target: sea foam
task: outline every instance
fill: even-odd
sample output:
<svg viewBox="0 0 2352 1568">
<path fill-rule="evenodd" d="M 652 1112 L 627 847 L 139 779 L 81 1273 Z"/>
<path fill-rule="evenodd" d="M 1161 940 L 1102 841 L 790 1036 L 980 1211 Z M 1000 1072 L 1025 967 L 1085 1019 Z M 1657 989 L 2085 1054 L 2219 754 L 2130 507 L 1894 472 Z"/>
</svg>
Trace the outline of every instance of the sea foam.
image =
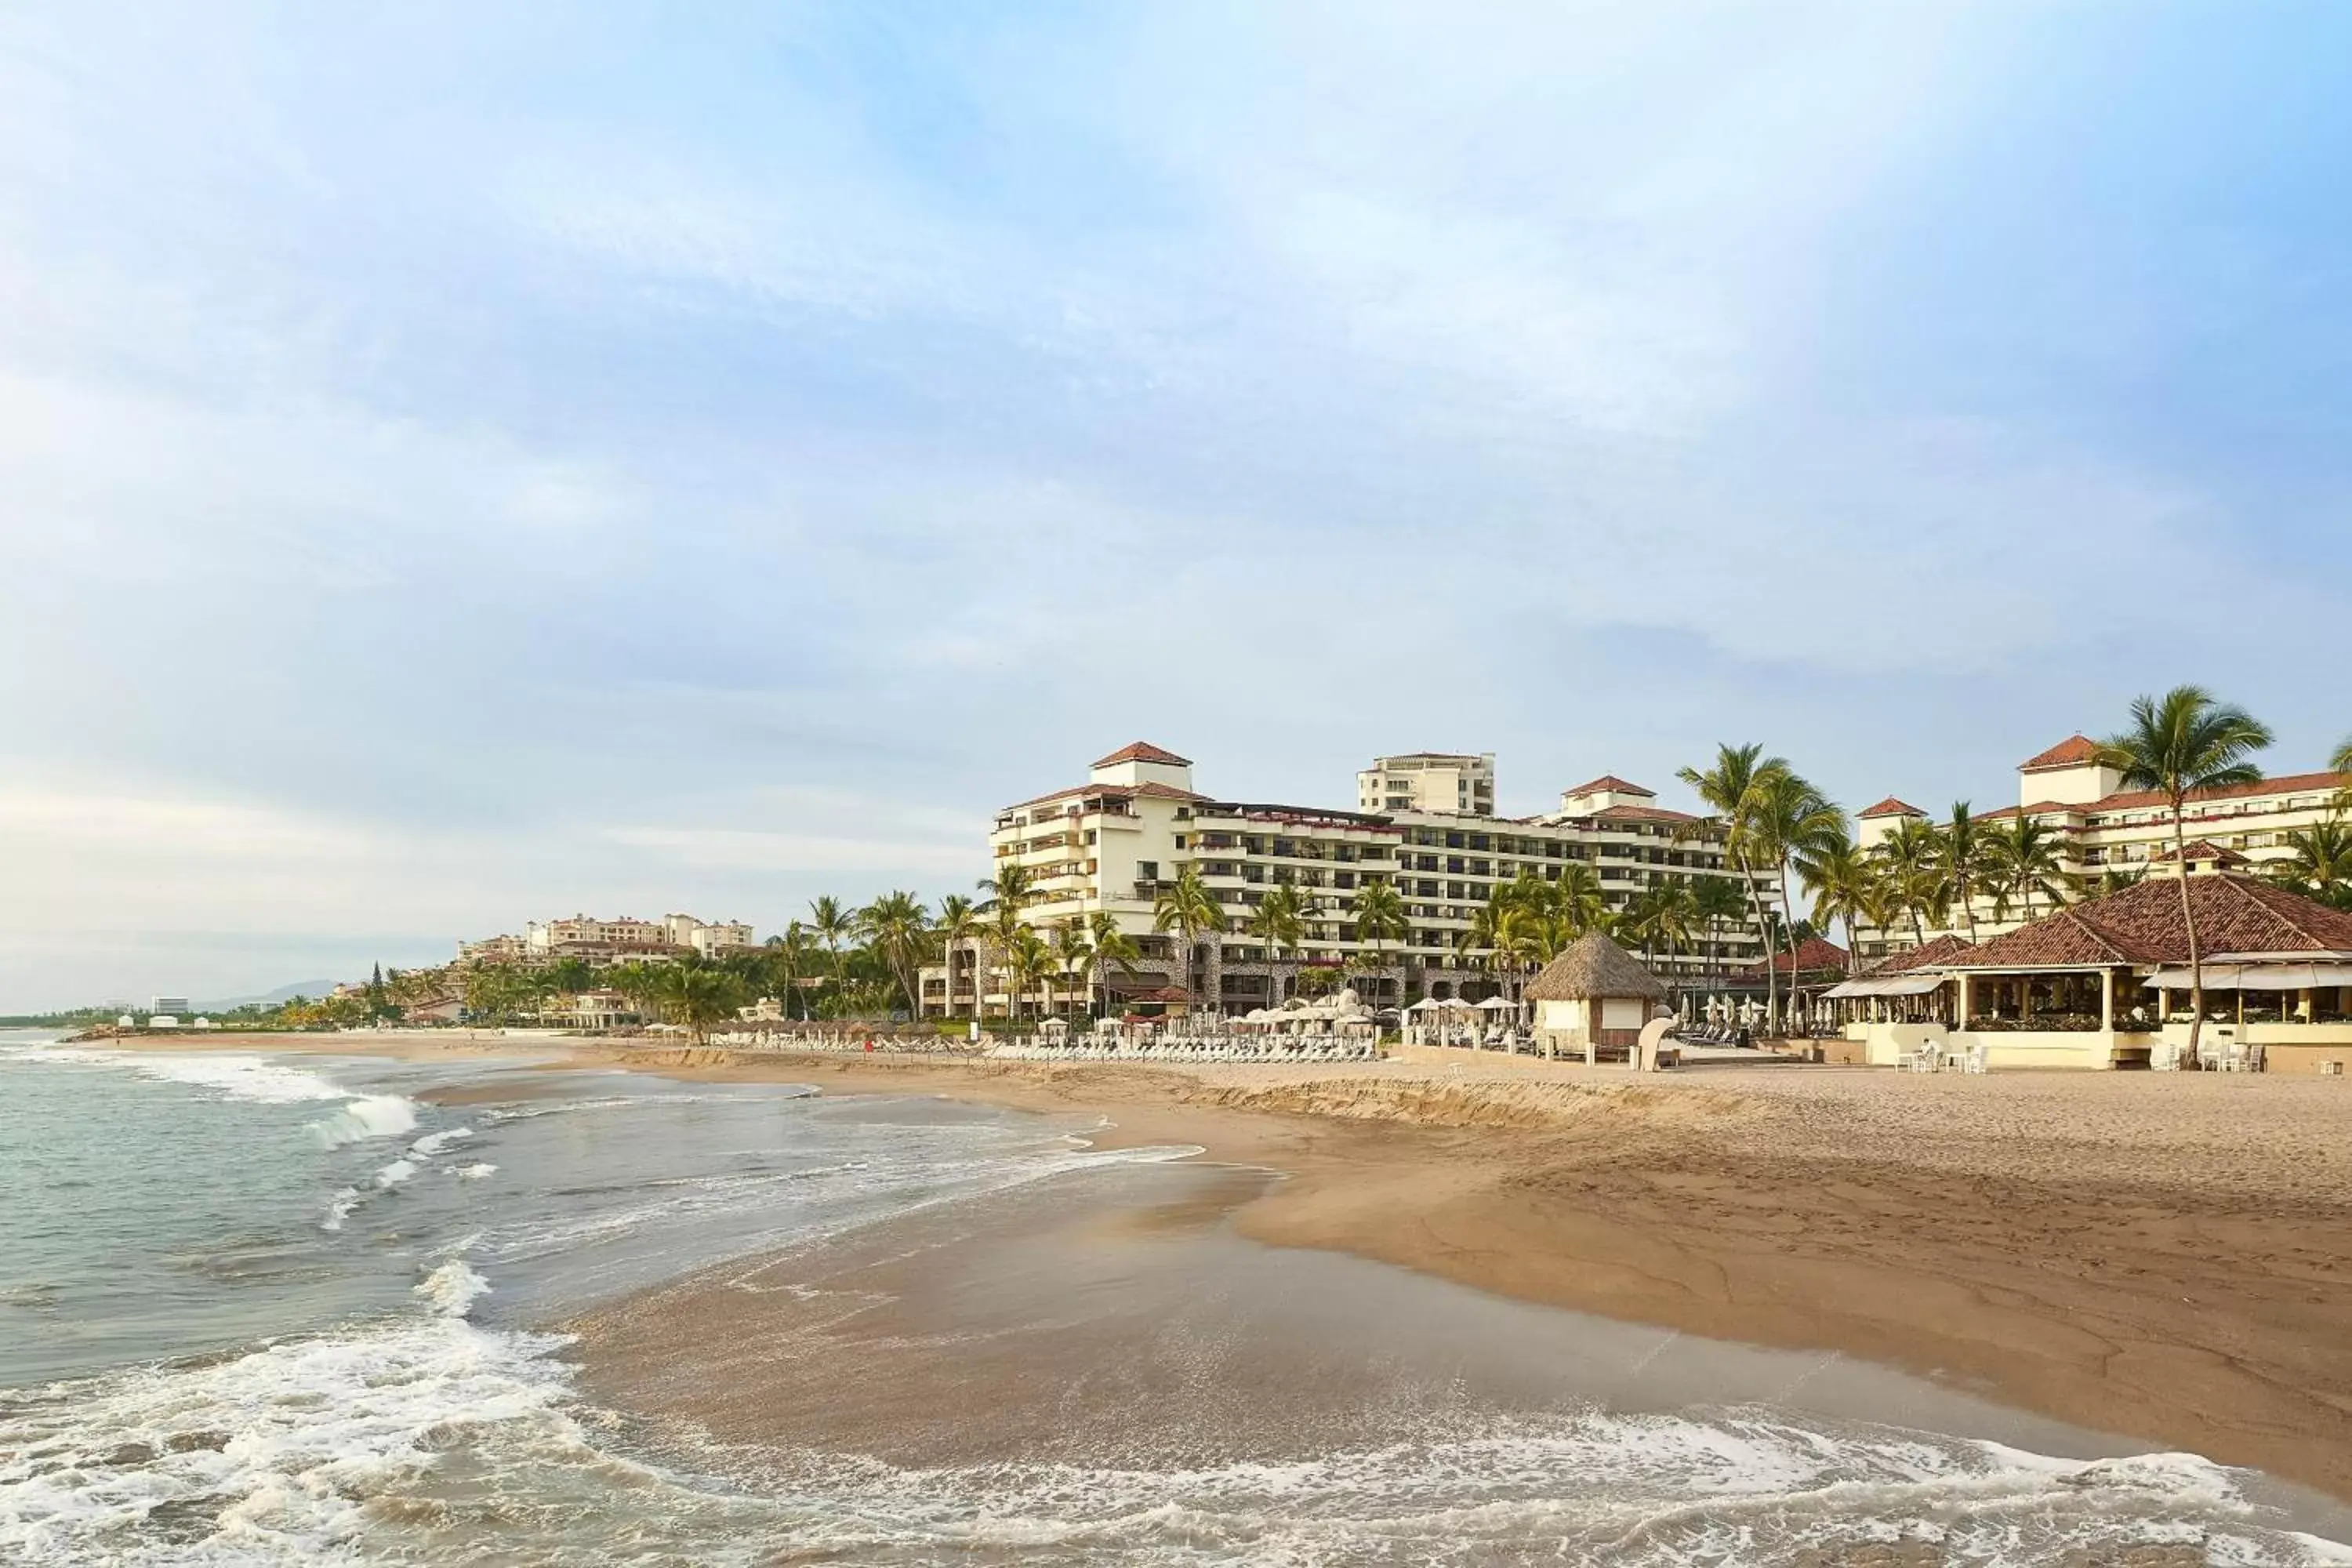
<svg viewBox="0 0 2352 1568">
<path fill-rule="evenodd" d="M 445 1152 L 450 1144 L 473 1136 L 473 1129 L 461 1127 L 431 1133 L 418 1139 L 410 1146 L 409 1152 L 414 1157 L 427 1159 L 436 1156 Z"/>
<path fill-rule="evenodd" d="M 352 1092 L 323 1077 L 250 1055 L 189 1055 L 89 1050 L 72 1054 L 93 1062 L 125 1067 L 151 1079 L 213 1089 L 230 1098 L 267 1103 L 293 1103 L 352 1098 Z"/>
<path fill-rule="evenodd" d="M 288 1564 L 352 1561 L 373 1527 L 366 1504 L 425 1473 L 453 1422 L 473 1430 L 516 1421 L 558 1422 L 551 1409 L 564 1393 L 562 1367 L 548 1359 L 559 1339 L 486 1331 L 446 1316 L 282 1344 L 206 1365 L 147 1367 L 0 1396 L 0 1562 L 34 1565 Z M 176 1514 L 209 1524 L 202 1540 L 149 1522 Z"/>
<path fill-rule="evenodd" d="M 214 1090 L 229 1099 L 272 1104 L 342 1101 L 341 1108 L 310 1125 L 322 1147 L 331 1149 L 373 1138 L 404 1136 L 417 1125 L 417 1107 L 399 1095 L 371 1095 L 355 1091 L 323 1076 L 253 1056 L 231 1054 L 173 1054 L 79 1049 L 52 1053 L 55 1058 L 125 1068 L 146 1079 Z"/>
<path fill-rule="evenodd" d="M 442 1318 L 462 1318 L 467 1316 L 475 1301 L 493 1289 L 488 1283 L 462 1258 L 453 1258 L 435 1268 L 414 1290 Z"/>
</svg>

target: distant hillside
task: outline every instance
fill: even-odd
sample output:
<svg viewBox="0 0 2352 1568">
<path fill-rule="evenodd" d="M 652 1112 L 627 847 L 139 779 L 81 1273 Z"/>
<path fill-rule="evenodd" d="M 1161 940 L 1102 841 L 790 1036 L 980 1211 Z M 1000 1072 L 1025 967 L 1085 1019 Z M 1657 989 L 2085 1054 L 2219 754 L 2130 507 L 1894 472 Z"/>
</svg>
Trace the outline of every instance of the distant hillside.
<svg viewBox="0 0 2352 1568">
<path fill-rule="evenodd" d="M 266 994 L 208 1001 L 196 1005 L 199 1012 L 225 1011 L 249 1005 L 274 1005 L 289 1000 L 298 995 L 313 999 L 326 996 L 340 983 L 332 979 L 315 979 L 284 985 Z"/>
</svg>

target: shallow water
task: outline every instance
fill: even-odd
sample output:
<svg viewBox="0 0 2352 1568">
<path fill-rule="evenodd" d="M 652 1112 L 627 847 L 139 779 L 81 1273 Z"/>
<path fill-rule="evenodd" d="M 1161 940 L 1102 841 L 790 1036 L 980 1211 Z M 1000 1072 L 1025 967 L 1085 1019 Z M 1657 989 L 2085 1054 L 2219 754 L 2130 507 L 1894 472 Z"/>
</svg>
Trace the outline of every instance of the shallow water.
<svg viewBox="0 0 2352 1568">
<path fill-rule="evenodd" d="M 1759 1353 L 1667 1348 L 1657 1333 L 1497 1301 L 1352 1260 L 1255 1248 L 1209 1228 L 1074 1242 L 1075 1216 L 1184 1197 L 1208 1178 L 1156 1151 L 1098 1154 L 1045 1121 L 927 1101 L 811 1100 L 788 1088 L 688 1086 L 616 1074 L 565 1075 L 553 1096 L 442 1108 L 418 1097 L 433 1086 L 498 1079 L 503 1065 L 67 1052 L 0 1037 L 0 1562 L 35 1563 L 1832 1563 L 1875 1544 L 1895 1562 L 2036 1563 L 2135 1550 L 2152 1562 L 2352 1563 L 2310 1532 L 2336 1522 L 2256 1478 L 2181 1455 L 2130 1455 L 2028 1422 L 1994 1442 L 1954 1405 L 1893 1400 L 1869 1370 L 1826 1368 L 1798 1390 Z M 751 1450 L 590 1400 L 554 1322 L 691 1269 L 761 1253 L 740 1288 L 864 1293 L 888 1307 L 752 1357 L 836 1360 L 806 1384 L 805 1439 Z M 1023 1398 L 990 1389 L 991 1367 L 1073 1368 L 1136 1440 L 1074 1443 L 1015 1429 Z M 913 1393 L 1004 1437 L 954 1458 L 844 1436 L 846 1416 Z"/>
</svg>

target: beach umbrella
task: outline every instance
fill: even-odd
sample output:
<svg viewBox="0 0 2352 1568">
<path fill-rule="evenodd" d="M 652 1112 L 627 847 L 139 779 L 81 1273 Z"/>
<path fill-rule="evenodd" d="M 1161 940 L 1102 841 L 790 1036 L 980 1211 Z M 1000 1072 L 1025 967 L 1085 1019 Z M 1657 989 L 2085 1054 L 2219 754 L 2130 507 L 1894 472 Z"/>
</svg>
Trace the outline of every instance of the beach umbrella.
<svg viewBox="0 0 2352 1568">
<path fill-rule="evenodd" d="M 1514 1012 L 1517 1010 L 1517 1004 L 1498 994 L 1486 998 L 1476 1005 L 1479 1010 L 1492 1012 Z"/>
</svg>

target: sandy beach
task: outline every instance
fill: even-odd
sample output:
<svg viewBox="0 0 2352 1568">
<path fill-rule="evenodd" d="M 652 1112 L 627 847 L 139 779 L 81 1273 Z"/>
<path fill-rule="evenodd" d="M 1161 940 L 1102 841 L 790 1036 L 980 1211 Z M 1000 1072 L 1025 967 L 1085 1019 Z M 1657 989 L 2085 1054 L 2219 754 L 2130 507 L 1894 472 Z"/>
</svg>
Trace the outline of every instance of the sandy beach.
<svg viewBox="0 0 2352 1568">
<path fill-rule="evenodd" d="M 1202 1197 L 1250 1240 L 1373 1258 L 1513 1299 L 1762 1346 L 1842 1352 L 2076 1426 L 2179 1447 L 2352 1499 L 2352 1342 L 2341 1331 L 2352 1297 L 2352 1089 L 2319 1078 L 2129 1075 L 1926 1077 L 1842 1068 L 1732 1068 L 1632 1079 L 1620 1070 L 1465 1061 L 1307 1067 L 1055 1065 L 891 1057 L 787 1056 L 506 1039 L 444 1043 L 430 1035 L 214 1038 L 207 1047 L 407 1054 L 550 1052 L 547 1068 L 622 1068 L 703 1081 L 808 1081 L 833 1094 L 936 1095 L 1107 1122 L 1097 1146 L 1200 1145 L 1205 1161 L 1279 1172 L 1281 1180 L 1219 1184 Z M 730 1333 L 756 1339 L 785 1327 L 792 1299 L 734 1291 Z"/>
</svg>

